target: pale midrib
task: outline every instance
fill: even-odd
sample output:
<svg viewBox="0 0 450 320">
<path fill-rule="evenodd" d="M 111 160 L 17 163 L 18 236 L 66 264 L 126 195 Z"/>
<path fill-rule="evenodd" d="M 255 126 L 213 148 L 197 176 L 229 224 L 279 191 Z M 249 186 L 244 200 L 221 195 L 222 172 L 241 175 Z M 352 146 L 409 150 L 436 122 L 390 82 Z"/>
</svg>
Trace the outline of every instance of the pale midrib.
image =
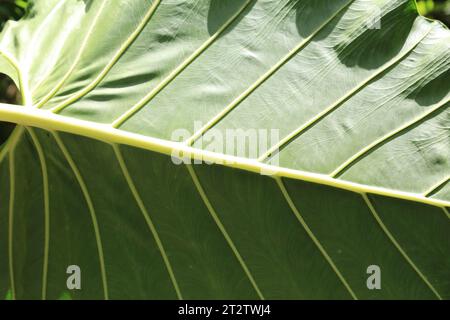
<svg viewBox="0 0 450 320">
<path fill-rule="evenodd" d="M 330 114 L 339 109 L 344 103 L 362 90 L 370 83 L 389 69 L 402 61 L 406 56 L 412 52 L 431 31 L 431 25 L 430 28 L 416 43 L 406 50 L 405 50 L 396 57 L 378 69 L 375 73 L 371 75 L 362 82 L 340 98 L 311 119 L 290 133 L 258 158 L 259 161 L 264 161 L 275 152 L 285 147 L 294 139 L 310 128 L 314 126 Z"/>
<path fill-rule="evenodd" d="M 112 146 L 117 159 L 121 169 L 122 173 L 133 196 L 139 208 L 156 243 L 165 265 L 167 270 L 173 286 L 179 300 L 183 299 L 181 292 L 168 256 L 154 224 L 147 210 L 139 193 L 129 172 L 122 154 L 118 145 L 114 144 Z"/>
<path fill-rule="evenodd" d="M 422 201 L 426 199 L 419 199 L 420 197 L 418 199 L 415 194 L 407 194 L 409 195 L 404 194 L 406 197 L 407 198 L 416 198 L 412 201 L 419 200 L 419 202 L 424 202 Z M 442 203 L 440 200 L 439 203 L 430 203 L 430 204 L 442 207 L 446 205 L 445 200 L 443 204 Z M 389 190 L 387 193 L 391 195 L 394 195 L 396 192 L 392 190 Z M 379 190 L 382 194 L 386 194 L 385 189 L 384 191 L 382 187 L 381 189 L 383 190 Z M 253 168 L 251 169 L 254 169 L 249 171 L 255 171 L 260 169 Z M 340 10 L 342 10 L 346 7 L 352 3 L 350 2 L 342 9 Z M 334 183 L 330 181 L 327 181 L 331 184 L 334 185 Z M 334 18 L 333 17 L 329 19 L 331 20 L 330 21 Z M 294 178 L 299 179 L 299 177 L 296 177 Z M 353 189 L 351 186 L 349 189 Z M 370 194 L 370 191 L 366 191 L 369 192 Z M 4 150 L 3 150 L 1 151 L 6 151 Z M 1 161 L 1 157 L 0 158 Z"/>
<path fill-rule="evenodd" d="M 0 103 L 0 116 L 5 121 L 41 128 L 45 130 L 57 130 L 110 143 L 123 144 L 168 155 L 181 154 L 193 159 L 205 161 L 260 174 L 267 172 L 271 173 L 275 176 L 290 178 L 329 186 L 358 193 L 368 193 L 417 202 L 439 207 L 450 207 L 449 201 L 424 197 L 422 194 L 413 193 L 373 186 L 332 178 L 327 175 L 274 166 L 251 159 L 226 155 L 186 146 L 185 144 L 141 135 L 113 128 L 108 125 L 104 125 L 88 121 L 58 115 L 48 111 L 32 108 L 24 108 Z"/>
<path fill-rule="evenodd" d="M 215 42 L 219 37 L 240 15 L 248 6 L 253 0 L 247 0 L 247 2 L 222 26 L 206 41 L 175 69 L 161 82 L 152 90 L 137 103 L 132 107 L 112 122 L 111 127 L 118 128 L 127 121 L 127 120 L 138 112 L 167 86 L 184 70 Z"/>
<path fill-rule="evenodd" d="M 94 80 L 94 81 L 78 92 L 68 98 L 50 110 L 55 113 L 58 113 L 71 104 L 86 95 L 98 85 L 106 76 L 112 68 L 140 34 L 148 23 L 162 0 L 154 0 L 154 1 L 145 15 L 143 19 L 137 27 L 133 32 L 122 45 L 116 53 L 111 60 Z"/>
<path fill-rule="evenodd" d="M 11 288 L 11 292 L 12 300 L 16 300 L 15 287 L 14 267 L 13 252 L 13 238 L 14 216 L 15 189 L 15 153 L 13 149 L 9 153 L 9 163 L 10 185 L 10 191 L 8 215 L 9 215 L 8 224 L 8 249 L 9 271 L 9 275 Z"/>
<path fill-rule="evenodd" d="M 220 219 L 214 208 L 208 198 L 194 170 L 190 164 L 185 164 L 186 167 L 198 192 L 208 211 L 216 224 L 218 228 L 221 232 L 236 258 L 244 271 L 260 299 L 263 300 L 265 299 L 249 269 L 238 250 L 225 228 Z"/>
<path fill-rule="evenodd" d="M 105 264 L 104 259 L 104 252 L 97 217 L 93 203 L 92 198 L 90 195 L 89 190 L 79 170 L 70 153 L 63 142 L 58 133 L 54 131 L 50 131 L 52 134 L 58 146 L 63 154 L 73 173 L 79 185 L 84 197 L 88 207 L 90 215 L 96 241 L 100 269 L 104 296 L 105 300 L 109 299 L 107 276 Z"/>
<path fill-rule="evenodd" d="M 96 25 L 103 11 L 106 6 L 107 1 L 104 0 L 101 5 L 90 26 L 85 36 L 74 60 L 74 61 L 69 69 L 57 85 L 43 98 L 41 100 L 36 106 L 36 108 L 40 108 L 53 97 L 56 95 L 59 90 L 60 90 L 67 80 L 72 74 L 79 62 L 88 43 Z"/>
<path fill-rule="evenodd" d="M 436 295 L 439 300 L 443 300 L 441 296 L 425 276 L 414 263 L 408 255 L 403 249 L 389 230 L 383 222 L 369 198 L 367 194 L 361 193 L 363 198 L 370 211 L 380 227 L 395 247 L 407 262 L 431 291 Z"/>
<path fill-rule="evenodd" d="M 309 227 L 301 214 L 295 205 L 286 188 L 281 178 L 275 178 L 276 182 L 284 198 L 297 219 L 300 223 L 308 235 L 319 250 L 334 272 L 354 300 L 359 300 L 355 294 L 346 280 L 337 267 L 320 242 Z"/>
<path fill-rule="evenodd" d="M 44 211 L 44 252 L 43 263 L 42 286 L 42 295 L 41 293 L 42 300 L 46 300 L 47 286 L 48 270 L 49 252 L 50 230 L 50 216 L 49 197 L 48 170 L 44 151 L 37 137 L 32 128 L 26 127 L 25 129 L 27 130 L 32 140 L 38 155 L 39 160 L 41 168 L 42 179 L 43 189 Z"/>
<path fill-rule="evenodd" d="M 392 131 L 368 145 L 352 156 L 342 164 L 330 174 L 331 177 L 336 178 L 343 174 L 347 169 L 355 164 L 362 159 L 366 155 L 396 135 L 406 130 L 419 123 L 433 113 L 437 111 L 450 102 L 450 100 L 447 99 L 433 107 L 431 107 L 426 112 L 403 125 Z"/>
<path fill-rule="evenodd" d="M 197 139 L 210 129 L 216 125 L 247 98 L 258 88 L 270 78 L 274 74 L 294 57 L 301 50 L 318 34 L 324 29 L 344 10 L 352 4 L 353 0 L 351 0 L 344 6 L 337 11 L 322 24 L 311 34 L 302 41 L 293 49 L 259 78 L 255 82 L 236 98 L 227 106 L 190 137 L 184 143 L 190 146 L 194 144 Z"/>
</svg>

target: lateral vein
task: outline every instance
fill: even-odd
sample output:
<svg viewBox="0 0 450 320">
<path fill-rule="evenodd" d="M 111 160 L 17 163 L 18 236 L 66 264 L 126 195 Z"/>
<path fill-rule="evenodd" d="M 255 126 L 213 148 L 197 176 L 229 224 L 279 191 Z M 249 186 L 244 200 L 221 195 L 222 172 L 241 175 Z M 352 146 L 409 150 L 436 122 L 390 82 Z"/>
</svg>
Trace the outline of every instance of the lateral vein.
<svg viewBox="0 0 450 320">
<path fill-rule="evenodd" d="M 122 45 L 116 53 L 111 60 L 94 80 L 94 81 L 78 92 L 74 94 L 56 106 L 49 110 L 54 113 L 58 113 L 68 106 L 74 102 L 78 100 L 87 94 L 97 86 L 106 76 L 112 68 L 140 34 L 150 20 L 159 5 L 162 0 L 154 0 L 154 1 L 145 15 L 143 19 L 138 26 Z"/>
<path fill-rule="evenodd" d="M 273 153 L 282 148 L 294 139 L 318 123 L 323 119 L 336 110 L 349 99 L 354 96 L 363 89 L 372 81 L 382 74 L 387 70 L 403 60 L 431 31 L 431 26 L 427 33 L 426 32 L 420 40 L 408 49 L 396 56 L 396 58 L 390 61 L 381 67 L 373 74 L 367 78 L 365 80 L 335 102 L 319 113 L 311 119 L 290 133 L 258 158 L 258 161 L 263 161 L 273 154 Z"/>
<path fill-rule="evenodd" d="M 27 130 L 32 140 L 38 155 L 39 160 L 41 168 L 43 186 L 44 204 L 44 258 L 43 263 L 42 286 L 42 291 L 41 295 L 43 301 L 46 299 L 47 290 L 48 270 L 49 252 L 50 230 L 50 218 L 49 195 L 48 170 L 44 151 L 40 142 L 37 136 L 32 128 L 26 127 L 25 129 Z"/>
<path fill-rule="evenodd" d="M 396 190 L 332 178 L 328 175 L 321 174 L 267 164 L 250 159 L 194 148 L 181 143 L 160 139 L 112 128 L 111 126 L 63 116 L 44 110 L 32 108 L 22 108 L 0 103 L 0 116 L 3 121 L 13 122 L 22 125 L 32 126 L 48 130 L 57 130 L 105 142 L 121 144 L 132 146 L 142 149 L 149 150 L 170 156 L 174 154 L 180 154 L 191 159 L 205 161 L 260 174 L 267 172 L 274 172 L 273 177 L 283 177 L 326 185 L 358 193 L 368 193 L 417 202 L 439 207 L 450 207 L 450 201 L 425 197 L 421 194 Z"/>
<path fill-rule="evenodd" d="M 95 27 L 106 5 L 107 1 L 103 1 L 88 30 L 73 62 L 69 69 L 63 77 L 55 87 L 43 98 L 37 103 L 36 108 L 40 108 L 53 97 L 54 97 L 61 88 L 72 74 L 81 59 L 83 53 L 89 41 Z M 46 80 L 45 79 L 41 81 L 41 83 Z"/>
<path fill-rule="evenodd" d="M 148 227 L 152 234 L 160 252 L 168 272 L 176 293 L 179 300 L 183 299 L 180 289 L 173 270 L 170 261 L 154 224 L 147 210 L 137 189 L 129 172 L 119 147 L 117 144 L 113 144 L 112 146 L 117 159 L 123 174 L 130 190 L 146 222 Z"/>
<path fill-rule="evenodd" d="M 380 138 L 370 144 L 358 152 L 347 160 L 336 169 L 330 174 L 331 177 L 336 178 L 340 175 L 352 165 L 363 157 L 370 152 L 388 140 L 392 137 L 404 131 L 425 119 L 430 115 L 445 106 L 450 100 L 447 99 L 433 107 L 429 108 L 425 113 L 392 131 Z"/>
<path fill-rule="evenodd" d="M 357 296 L 352 289 L 333 261 L 312 231 L 309 227 L 299 211 L 292 200 L 281 178 L 275 178 L 276 182 L 280 189 L 285 199 L 295 216 L 302 226 L 308 235 L 319 250 L 346 289 L 354 300 L 358 300 Z"/>
<path fill-rule="evenodd" d="M 9 208 L 8 231 L 8 246 L 9 268 L 9 275 L 11 288 L 11 292 L 12 300 L 16 300 L 15 287 L 14 267 L 13 254 L 13 241 L 14 213 L 15 191 L 15 153 L 13 149 L 9 154 L 9 163 L 10 185 L 10 191 Z"/>
<path fill-rule="evenodd" d="M 103 292 L 105 300 L 109 299 L 107 276 L 105 264 L 104 259 L 104 255 L 102 241 L 97 218 L 93 202 L 86 184 L 77 166 L 70 153 L 63 142 L 63 141 L 59 135 L 56 131 L 50 131 L 69 165 L 79 185 L 84 197 L 88 207 L 94 231 L 96 242 L 100 268 L 102 282 L 103 288 Z"/>
<path fill-rule="evenodd" d="M 392 243 L 399 252 L 412 268 L 418 275 L 433 293 L 437 296 L 439 300 L 443 300 L 441 296 L 425 276 L 414 263 L 411 259 L 396 240 L 394 236 L 391 233 L 383 222 L 381 218 L 376 211 L 376 210 L 366 193 L 361 193 L 362 196 L 365 202 L 373 216 L 381 228 Z"/>
<path fill-rule="evenodd" d="M 425 192 L 422 194 L 426 197 L 430 197 L 431 196 L 438 191 L 447 183 L 450 181 L 450 175 L 448 176 L 434 185 Z"/>
<path fill-rule="evenodd" d="M 14 128 L 6 143 L 0 151 L 0 162 L 1 164 L 10 151 L 14 150 L 22 135 L 24 131 L 24 127 L 20 125 L 19 125 L 15 128 Z"/>
<path fill-rule="evenodd" d="M 18 78 L 19 83 L 19 87 L 22 97 L 22 101 L 25 106 L 31 106 L 32 104 L 31 94 L 29 89 L 28 86 L 28 79 L 26 74 L 22 72 L 21 68 L 19 66 L 19 62 L 8 52 L 4 49 L 0 48 L 0 56 L 3 56 L 10 65 L 16 70 Z"/>
<path fill-rule="evenodd" d="M 34 50 L 33 50 L 36 43 L 38 37 L 43 30 L 47 23 L 51 21 L 55 13 L 61 8 L 64 3 L 65 5 L 65 0 L 60 0 L 47 14 L 47 15 L 40 25 L 36 30 L 34 33 L 30 42 L 29 48 L 32 48 L 28 52 L 25 59 L 25 67 L 24 69 L 28 72 L 30 71 L 30 67 L 32 63 L 31 54 L 36 51 Z"/>
<path fill-rule="evenodd" d="M 160 83 L 152 90 L 131 108 L 124 113 L 112 122 L 111 126 L 118 129 L 121 125 L 138 112 L 159 93 L 168 85 L 184 70 L 203 53 L 206 49 L 210 47 L 219 36 L 231 25 L 248 6 L 253 0 L 247 0 L 245 4 L 217 31 L 195 51 L 183 62 L 176 68 Z"/>
<path fill-rule="evenodd" d="M 219 122 L 229 113 L 240 104 L 268 79 L 290 60 L 303 48 L 321 31 L 346 8 L 354 1 L 352 0 L 349 2 L 330 17 L 311 34 L 302 41 L 293 49 L 259 78 L 249 87 L 220 112 L 210 120 L 201 128 L 185 141 L 185 144 L 190 146 L 201 136 Z"/>
<path fill-rule="evenodd" d="M 447 217 L 448 218 L 450 219 L 450 214 L 447 208 L 446 207 L 442 207 L 442 208 L 444 212 L 444 213 Z"/>
<path fill-rule="evenodd" d="M 225 228 L 220 219 L 214 208 L 208 198 L 194 170 L 190 164 L 186 164 L 186 167 L 199 194 L 214 221 L 224 237 L 228 244 L 241 266 L 255 290 L 261 300 L 265 299 L 256 282 L 254 278 L 246 264 L 235 245 Z"/>
</svg>

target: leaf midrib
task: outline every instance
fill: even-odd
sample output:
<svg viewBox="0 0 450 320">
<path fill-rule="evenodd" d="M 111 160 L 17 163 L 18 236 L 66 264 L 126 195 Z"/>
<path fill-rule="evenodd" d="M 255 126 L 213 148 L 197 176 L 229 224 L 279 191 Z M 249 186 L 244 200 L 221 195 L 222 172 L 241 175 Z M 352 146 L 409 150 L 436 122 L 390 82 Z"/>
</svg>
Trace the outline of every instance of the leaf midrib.
<svg viewBox="0 0 450 320">
<path fill-rule="evenodd" d="M 244 270 L 261 299 L 265 299 L 264 298 L 251 273 L 245 263 L 233 241 L 222 224 L 213 206 L 210 202 L 196 174 L 191 165 L 185 165 L 189 173 L 198 192 L 212 217 L 216 223 Z M 352 297 L 356 301 L 358 298 L 333 261 L 307 224 L 293 202 L 280 177 L 274 178 L 284 198 L 302 226 L 330 266 Z M 45 223 L 45 238 L 43 280 L 46 281 L 47 277 L 49 238 L 49 207 L 48 180 L 47 167 L 42 147 L 37 137 L 32 128 L 26 128 L 32 139 L 38 153 L 42 170 L 44 191 Z M 367 193 L 360 193 L 370 211 L 380 227 L 399 253 L 438 299 L 443 300 L 439 293 L 415 264 L 388 229 L 381 219 L 368 197 Z M 14 300 L 14 280 L 12 250 L 14 195 L 14 152 L 10 152 L 10 179 L 11 183 L 10 204 L 9 234 L 10 240 L 10 274 L 12 291 Z M 148 217 L 148 213 L 132 180 L 120 151 L 118 145 L 112 144 L 113 148 L 125 178 L 144 216 Z M 86 198 L 88 205 L 93 206 L 89 193 L 83 179 L 78 177 L 79 173 L 75 163 L 68 152 L 57 132 L 51 131 L 73 171 L 82 190 L 87 192 Z M 104 260 L 101 242 L 97 239 L 102 277 L 104 281 L 105 299 L 108 299 L 108 292 L 106 284 L 106 275 L 104 267 Z M 183 299 L 168 259 L 164 259 L 173 282 L 179 299 Z M 155 238 L 159 240 L 158 247 L 163 257 L 167 257 L 161 242 L 153 225 L 151 230 Z M 46 282 L 43 282 L 42 292 L 43 292 L 42 298 L 46 299 Z M 93 223 L 97 238 L 98 231 L 98 225 L 95 217 Z"/>
<path fill-rule="evenodd" d="M 261 164 L 261 161 L 254 161 L 243 158 L 235 157 L 231 157 L 236 164 L 231 166 L 254 172 L 260 172 L 265 169 L 276 170 L 281 170 L 284 174 L 279 175 L 296 179 L 321 183 L 356 192 L 364 192 L 396 197 L 419 202 L 427 203 L 432 205 L 441 207 L 446 211 L 445 207 L 450 205 L 450 201 L 431 199 L 424 195 L 359 184 L 326 177 L 324 175 L 285 168 L 281 168 L 270 166 L 267 168 Z M 181 151 L 193 155 L 193 158 L 204 157 L 208 158 L 209 154 L 207 151 L 192 149 L 185 149 L 178 145 L 165 140 L 161 140 L 148 137 L 139 137 L 131 134 L 132 145 L 159 152 L 164 148 L 167 154 L 171 151 Z M 132 43 L 134 39 L 146 25 L 159 5 L 160 0 L 156 0 L 151 5 L 144 19 L 128 38 L 126 42 L 121 46 L 125 48 Z M 312 38 L 331 21 L 335 18 L 338 13 L 353 3 L 353 0 L 350 0 L 333 15 L 326 20 L 322 25 L 305 40 L 306 43 Z M 119 136 L 129 136 L 122 131 L 123 135 L 110 129 L 108 133 L 97 132 L 100 136 L 104 137 L 109 135 L 111 139 L 99 139 L 102 140 L 112 142 Z M 57 119 L 58 124 L 57 129 L 64 131 L 73 124 L 69 123 L 76 119 Z M 217 33 L 219 34 L 245 9 L 249 2 L 248 2 L 236 12 L 234 16 L 221 27 Z M 219 160 L 218 162 L 222 163 L 230 157 L 220 154 L 216 154 L 211 157 Z M 0 163 L 8 150 L 9 144 L 0 153 Z M 88 127 L 97 126 L 102 132 L 104 125 L 91 122 Z M 278 65 L 282 66 L 286 60 L 283 59 L 273 67 L 275 73 Z M 78 125 L 82 132 L 83 132 L 88 122 Z M 188 65 L 196 57 L 194 54 L 194 58 L 185 60 Z M 94 135 L 84 134 L 80 134 L 88 137 L 99 138 Z M 24 88 L 23 92 L 24 96 L 31 94 Z M 18 64 L 14 64 L 19 74 L 21 74 Z M 116 61 L 113 59 L 108 65 L 113 65 Z M 68 130 L 67 132 L 78 134 L 81 133 Z M 207 41 L 214 41 L 214 36 Z M 297 49 L 302 48 L 302 42 Z M 287 55 L 287 60 L 293 55 Z M 38 116 L 44 118 L 43 114 Z M 47 126 L 41 125 L 43 129 Z M 394 63 L 388 63 L 389 66 Z M 150 142 L 149 146 L 146 142 Z"/>
<path fill-rule="evenodd" d="M 297 170 L 293 170 L 285 168 L 276 168 L 279 169 L 285 169 L 286 176 L 282 175 L 275 175 L 276 180 L 280 183 L 282 177 L 293 178 L 287 174 L 298 175 L 298 180 L 310 181 L 308 179 L 313 178 L 318 180 L 323 179 L 321 182 L 315 181 L 310 182 L 332 185 L 338 188 L 349 190 L 355 192 L 361 193 L 366 201 L 369 208 L 385 233 L 394 244 L 401 254 L 419 275 L 421 278 L 440 300 L 442 298 L 425 277 L 401 248 L 380 219 L 367 197 L 367 193 L 380 194 L 387 196 L 400 198 L 425 203 L 436 206 L 441 207 L 450 218 L 450 216 L 446 207 L 450 204 L 445 201 L 433 200 L 425 196 L 409 193 L 400 192 L 382 188 L 370 188 L 370 186 L 360 185 L 352 183 L 347 183 L 337 179 L 330 180 L 325 177 L 317 177 L 321 175 L 307 173 Z M 212 155 L 208 152 L 192 148 L 182 148 L 181 146 L 177 146 L 169 141 L 161 140 L 148 137 L 148 139 L 155 140 L 153 144 L 154 149 L 148 148 L 143 148 L 150 150 L 167 154 L 169 152 L 162 152 L 156 149 L 169 149 L 172 151 L 182 151 L 185 153 L 193 153 L 195 157 L 211 156 L 217 160 L 226 160 L 231 158 L 221 154 Z M 256 168 L 260 172 L 264 169 L 274 169 L 273 166 L 264 166 L 259 162 L 255 163 L 246 159 L 234 157 L 230 157 L 235 160 L 239 160 L 239 166 L 243 166 L 239 169 L 256 172 Z M 42 149 L 38 141 L 33 136 L 32 130 L 30 133 L 35 144 L 36 148 L 38 152 L 41 164 L 43 176 L 46 175 L 45 157 L 43 162 L 42 159 Z M 57 130 L 65 131 L 69 127 L 74 124 L 69 118 L 61 117 L 61 119 L 57 119 L 53 125 L 56 124 L 61 125 L 61 128 L 57 128 Z M 7 148 L 0 150 L 0 163 L 9 150 L 10 154 L 10 163 L 14 157 L 14 153 L 15 143 L 7 144 Z M 351 293 L 352 297 L 356 299 L 356 297 L 342 276 L 334 265 L 330 258 L 326 260 L 334 267 L 333 269 L 349 291 Z M 79 124 L 78 128 L 82 129 L 86 129 L 91 126 L 94 127 L 97 125 L 100 132 L 102 131 L 102 125 L 91 122 L 89 126 L 87 122 L 83 124 Z M 47 191 L 47 196 L 44 197 L 44 203 L 46 215 L 47 217 L 48 208 L 48 177 L 47 180 L 47 188 L 46 186 L 45 177 L 43 177 L 44 187 Z M 117 132 L 112 134 L 107 130 L 104 132 L 106 137 L 109 133 L 110 137 L 128 139 L 127 135 L 121 137 Z M 196 183 L 195 177 L 192 174 L 191 169 L 189 171 L 201 196 L 202 194 L 201 189 L 198 189 L 199 182 Z M 21 84 L 21 88 L 23 88 L 24 97 L 30 94 L 26 89 L 26 85 Z M 23 83 L 23 77 L 16 63 L 17 70 L 19 74 L 19 81 Z M 306 223 L 302 223 L 303 226 L 310 236 L 311 230 L 307 227 Z M 298 212 L 294 205 L 294 209 L 289 202 L 288 197 L 286 199 L 294 213 Z M 14 186 L 14 175 L 11 175 L 11 186 Z M 47 127 L 37 125 L 37 127 L 41 127 L 44 129 L 53 129 L 51 126 Z M 10 164 L 10 174 L 14 172 L 14 166 Z M 46 262 L 44 260 L 44 279 L 46 278 L 45 271 L 46 273 L 45 266 Z M 11 201 L 10 205 L 10 216 L 13 209 L 11 209 L 13 205 Z M 45 287 L 43 287 L 43 298 L 45 298 Z M 11 191 L 10 197 L 14 198 L 14 193 Z M 48 257 L 48 247 L 46 243 L 47 259 Z M 13 275 L 11 269 L 11 279 L 13 284 Z M 68 130 L 65 132 L 69 132 L 79 134 L 78 132 L 73 132 Z M 24 98 L 26 106 L 28 104 L 26 98 Z M 36 118 L 45 117 L 44 115 L 40 115 Z M 14 296 L 14 285 L 12 285 L 13 294 Z M 136 136 L 137 144 L 140 140 Z M 0 107 L 0 115 L 2 111 L 1 105 Z M 113 138 L 110 142 L 116 142 Z M 129 181 L 127 178 L 127 183 L 131 186 Z M 315 244 L 319 243 L 316 238 Z M 359 188 L 364 189 L 364 190 L 356 190 Z M 8 149 L 10 145 L 13 149 Z M 301 174 L 305 177 L 300 178 Z M 32 121 L 36 119 L 27 119 Z M 10 245 L 12 246 L 12 241 L 10 241 Z M 86 135 L 87 137 L 91 137 L 90 135 Z M 120 161 L 120 157 L 118 157 L 119 163 Z M 10 223 L 12 223 L 12 219 L 10 219 Z M 26 121 L 22 124 L 27 124 Z M 125 176 L 126 177 L 125 171 L 123 171 Z M 281 190 L 283 191 L 283 189 L 280 185 Z M 365 191 L 365 188 L 370 191 Z M 46 219 L 46 227 L 47 225 L 47 218 Z M 299 221 L 302 222 L 302 217 Z M 314 234 L 312 237 L 314 241 Z M 46 242 L 48 238 L 46 235 Z M 10 261 L 12 265 L 12 258 Z M 259 290 L 257 290 L 261 297 Z M 201 198 L 205 201 L 204 197 Z M 210 208 L 207 209 L 211 212 Z M 190 168 L 189 164 L 187 167 Z M 448 102 L 447 100 L 444 104 Z M 327 256 L 325 252 L 325 257 Z"/>
<path fill-rule="evenodd" d="M 367 185 L 333 178 L 326 175 L 270 165 L 255 160 L 212 152 L 187 146 L 181 143 L 150 137 L 112 128 L 108 125 L 104 125 L 88 121 L 58 115 L 48 111 L 32 108 L 24 108 L 0 103 L 0 114 L 5 121 L 13 122 L 21 125 L 38 127 L 47 130 L 55 130 L 74 134 L 110 143 L 123 144 L 171 156 L 183 157 L 210 162 L 246 171 L 278 177 L 288 178 L 321 184 L 358 193 L 366 193 L 413 201 L 443 208 L 450 207 L 450 201 L 428 198 L 421 194 Z M 0 155 L 6 155 L 9 150 L 3 149 Z"/>
</svg>

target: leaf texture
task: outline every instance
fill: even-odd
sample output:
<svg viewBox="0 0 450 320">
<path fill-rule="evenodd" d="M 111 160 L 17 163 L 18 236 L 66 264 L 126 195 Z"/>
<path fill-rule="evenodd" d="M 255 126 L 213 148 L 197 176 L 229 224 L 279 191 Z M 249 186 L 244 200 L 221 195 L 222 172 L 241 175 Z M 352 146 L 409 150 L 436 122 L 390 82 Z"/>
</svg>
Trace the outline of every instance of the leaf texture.
<svg viewBox="0 0 450 320">
<path fill-rule="evenodd" d="M 9 22 L 0 36 L 0 71 L 10 76 L 20 88 L 24 106 L 0 105 L 0 120 L 18 124 L 0 151 L 0 296 L 16 299 L 312 299 L 450 299 L 450 182 L 450 32 L 442 24 L 418 16 L 414 0 L 132 0 L 110 1 L 48 0 L 32 2 L 30 12 L 21 22 Z M 266 148 L 255 148 L 246 140 L 241 154 L 237 145 L 218 151 L 207 143 L 215 135 L 226 136 L 228 130 L 278 132 Z M 82 290 L 69 290 L 66 286 L 67 266 L 78 265 L 82 271 Z M 381 290 L 367 289 L 367 267 L 378 264 L 382 275 Z M 175 164 L 172 154 L 213 164 Z M 182 140 L 173 137 L 177 130 L 190 133 Z"/>
</svg>

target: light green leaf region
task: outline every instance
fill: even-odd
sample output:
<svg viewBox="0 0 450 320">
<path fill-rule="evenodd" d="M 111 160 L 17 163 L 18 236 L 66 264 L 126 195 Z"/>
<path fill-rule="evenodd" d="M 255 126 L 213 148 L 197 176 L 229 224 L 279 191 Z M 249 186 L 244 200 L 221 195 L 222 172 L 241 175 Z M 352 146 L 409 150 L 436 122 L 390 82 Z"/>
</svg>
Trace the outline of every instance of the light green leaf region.
<svg viewBox="0 0 450 320">
<path fill-rule="evenodd" d="M 42 0 L 32 2 L 30 11 L 22 21 L 9 23 L 0 36 L 0 70 L 15 80 L 23 95 L 23 106 L 0 105 L 0 120 L 19 124 L 0 150 L 0 296 L 13 299 L 363 299 L 450 299 L 450 99 L 450 32 L 442 24 L 419 16 L 413 0 L 112 0 L 108 1 Z M 222 150 L 210 149 L 211 136 L 226 136 L 227 131 L 278 133 L 255 151 L 249 140 L 244 140 L 244 152 L 238 153 L 238 143 Z M 67 288 L 69 265 L 79 266 L 81 289 Z M 381 289 L 367 287 L 369 266 L 379 266 Z M 176 164 L 170 155 L 206 161 L 213 164 Z M 173 133 L 180 129 L 187 134 L 181 141 Z"/>
</svg>

